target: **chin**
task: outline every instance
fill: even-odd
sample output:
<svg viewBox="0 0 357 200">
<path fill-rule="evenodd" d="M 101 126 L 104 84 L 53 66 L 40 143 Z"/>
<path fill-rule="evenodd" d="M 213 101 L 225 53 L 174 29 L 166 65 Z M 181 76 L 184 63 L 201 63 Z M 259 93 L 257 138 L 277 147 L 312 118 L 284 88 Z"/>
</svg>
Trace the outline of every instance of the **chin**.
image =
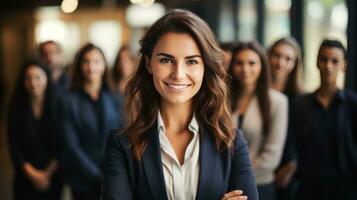
<svg viewBox="0 0 357 200">
<path fill-rule="evenodd" d="M 164 101 L 170 104 L 175 105 L 183 104 L 191 101 L 193 99 L 191 98 L 164 98 Z"/>
</svg>

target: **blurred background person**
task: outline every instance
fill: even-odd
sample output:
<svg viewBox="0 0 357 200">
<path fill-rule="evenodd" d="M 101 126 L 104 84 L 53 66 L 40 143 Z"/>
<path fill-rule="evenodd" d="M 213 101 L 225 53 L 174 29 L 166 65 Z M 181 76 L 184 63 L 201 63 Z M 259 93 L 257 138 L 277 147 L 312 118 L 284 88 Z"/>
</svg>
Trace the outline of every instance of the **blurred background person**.
<svg viewBox="0 0 357 200">
<path fill-rule="evenodd" d="M 8 119 L 8 135 L 10 151 L 14 169 L 13 199 L 29 199 L 52 200 L 61 199 L 63 182 L 61 174 L 58 169 L 58 135 L 53 103 L 53 91 L 50 77 L 47 69 L 38 62 L 34 61 L 30 61 L 25 64 L 21 70 L 19 78 L 17 82 L 16 89 L 11 102 Z"/>
<path fill-rule="evenodd" d="M 247 42 L 241 43 L 233 50 L 233 57 L 229 69 L 229 73 L 232 78 L 231 84 L 233 120 L 237 127 L 242 129 L 248 143 L 249 151 L 252 161 L 260 199 L 265 200 L 275 199 L 274 172 L 280 161 L 286 136 L 287 126 L 288 104 L 286 96 L 281 93 L 270 88 L 270 68 L 265 50 L 258 42 Z"/>
<path fill-rule="evenodd" d="M 275 173 L 275 180 L 278 190 L 277 195 L 278 199 L 285 200 L 293 199 L 296 186 L 296 183 L 292 182 L 292 179 L 297 168 L 296 157 L 293 152 L 292 147 L 292 136 L 291 131 L 292 123 L 294 123 L 292 111 L 294 110 L 291 107 L 295 98 L 301 94 L 301 90 L 299 86 L 300 71 L 302 68 L 302 59 L 300 46 L 294 38 L 290 37 L 282 38 L 273 43 L 268 52 L 271 69 L 272 81 L 272 88 L 284 93 L 288 98 L 289 104 L 288 130 L 282 158 L 278 168 Z"/>
<path fill-rule="evenodd" d="M 61 156 L 61 160 L 64 167 L 65 180 L 70 186 L 72 191 L 73 199 L 100 199 L 100 193 L 103 176 L 101 167 L 104 156 L 105 143 L 110 130 L 121 127 L 121 115 L 119 115 L 121 106 L 114 98 L 112 86 L 109 80 L 108 68 L 105 57 L 101 49 L 90 43 L 83 46 L 78 52 L 74 61 L 74 71 L 70 86 L 70 91 L 67 97 L 63 100 L 61 125 L 63 146 L 63 150 Z"/>
<path fill-rule="evenodd" d="M 125 91 L 128 80 L 135 74 L 136 70 L 136 65 L 135 58 L 129 46 L 125 45 L 124 45 L 119 50 L 115 60 L 114 63 L 112 71 L 114 85 L 117 89 L 120 94 L 123 95 Z"/>
<path fill-rule="evenodd" d="M 321 83 L 320 87 L 314 92 L 299 98 L 294 106 L 295 111 L 293 132 L 296 143 L 295 142 L 298 158 L 298 167 L 297 176 L 299 183 L 296 195 L 296 199 L 313 200 L 335 200 L 339 199 L 348 200 L 357 199 L 357 127 L 356 123 L 357 119 L 357 95 L 351 91 L 338 89 L 336 82 L 338 73 L 346 69 L 347 61 L 347 53 L 341 42 L 334 40 L 324 40 L 321 44 L 318 52 L 317 63 L 317 67 L 320 71 Z"/>
<path fill-rule="evenodd" d="M 52 40 L 48 40 L 39 44 L 39 48 L 40 58 L 44 64 L 48 67 L 51 75 L 51 79 L 55 86 L 60 86 L 60 88 L 65 88 L 68 86 L 69 82 L 69 78 L 64 69 L 64 59 L 62 49 L 60 45 L 56 42 Z"/>
</svg>

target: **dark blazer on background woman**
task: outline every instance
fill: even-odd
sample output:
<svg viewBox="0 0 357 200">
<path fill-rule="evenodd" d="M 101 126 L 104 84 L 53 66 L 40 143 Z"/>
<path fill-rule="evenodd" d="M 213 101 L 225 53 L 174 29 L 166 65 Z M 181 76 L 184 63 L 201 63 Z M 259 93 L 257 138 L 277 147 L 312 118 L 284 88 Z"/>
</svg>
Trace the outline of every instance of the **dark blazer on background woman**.
<svg viewBox="0 0 357 200">
<path fill-rule="evenodd" d="M 104 157 L 104 151 L 107 138 L 110 130 L 121 127 L 121 115 L 120 115 L 122 107 L 108 89 L 104 88 L 101 92 L 97 101 L 93 101 L 87 93 L 82 88 L 68 94 L 63 102 L 62 123 L 63 138 L 62 136 L 63 147 L 61 156 L 61 160 L 64 167 L 65 178 L 72 188 L 79 190 L 87 190 L 101 184 L 103 177 L 101 168 Z"/>
<path fill-rule="evenodd" d="M 104 170 L 105 176 L 103 200 L 135 199 L 158 200 L 167 198 L 163 173 L 158 130 L 157 132 L 154 125 L 147 133 L 149 139 L 149 143 L 140 161 L 135 160 L 128 136 L 117 131 L 113 131 L 108 140 Z M 243 191 L 244 195 L 248 196 L 249 200 L 258 200 L 258 195 L 255 180 L 250 161 L 247 144 L 241 133 L 237 133 L 233 152 L 224 151 L 220 152 L 215 148 L 214 139 L 211 134 L 203 129 L 204 131 L 200 132 L 200 146 L 199 161 L 200 165 L 198 186 L 196 199 L 201 200 L 220 199 L 226 192 L 238 189 Z"/>
<path fill-rule="evenodd" d="M 33 114 L 30 102 L 14 103 L 10 108 L 8 120 L 8 136 L 11 159 L 12 159 L 15 173 L 14 184 L 14 199 L 60 199 L 62 190 L 63 183 L 62 176 L 59 170 L 52 175 L 51 184 L 48 191 L 44 192 L 40 192 L 35 188 L 23 169 L 23 163 L 28 162 L 38 169 L 45 169 L 51 160 L 58 160 L 58 132 L 56 126 L 55 114 L 53 113 L 54 109 L 49 101 L 46 101 L 43 113 L 42 119 L 36 119 Z"/>
</svg>

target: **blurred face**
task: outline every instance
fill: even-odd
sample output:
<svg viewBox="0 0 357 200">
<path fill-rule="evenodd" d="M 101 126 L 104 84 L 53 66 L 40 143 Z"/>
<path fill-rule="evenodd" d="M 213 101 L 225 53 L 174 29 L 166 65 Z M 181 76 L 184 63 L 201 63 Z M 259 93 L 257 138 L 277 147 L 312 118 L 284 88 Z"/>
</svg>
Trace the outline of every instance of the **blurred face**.
<svg viewBox="0 0 357 200">
<path fill-rule="evenodd" d="M 247 49 L 246 49 L 236 53 L 234 57 L 233 70 L 233 76 L 244 86 L 250 86 L 255 85 L 261 73 L 262 66 L 261 61 L 259 56 L 255 51 Z"/>
<path fill-rule="evenodd" d="M 46 74 L 42 69 L 35 65 L 31 65 L 26 71 L 25 74 L 25 78 L 24 82 L 26 91 L 28 92 L 31 97 L 39 97 L 44 95 L 47 85 L 48 78 L 47 78 Z"/>
<path fill-rule="evenodd" d="M 318 57 L 317 66 L 320 72 L 321 80 L 322 84 L 336 84 L 336 80 L 337 78 L 338 72 L 345 69 L 346 65 L 346 63 L 344 59 L 344 54 L 342 50 L 338 48 L 332 47 L 324 47 L 326 48 L 322 48 L 320 52 Z"/>
<path fill-rule="evenodd" d="M 153 77 L 154 86 L 160 95 L 162 103 L 176 104 L 191 103 L 193 97 L 199 90 L 202 84 L 204 73 L 204 63 L 199 49 L 195 41 L 190 35 L 182 33 L 167 33 L 159 39 L 153 51 L 148 68 Z"/>
<path fill-rule="evenodd" d="M 135 70 L 135 64 L 132 57 L 131 52 L 129 50 L 125 50 L 120 53 L 120 62 L 121 68 L 119 70 L 123 77 L 128 77 L 134 74 Z"/>
<path fill-rule="evenodd" d="M 56 67 L 60 67 L 61 65 L 62 60 L 62 56 L 58 49 L 57 45 L 50 43 L 49 43 L 43 46 L 43 53 L 42 58 L 45 64 L 52 68 Z"/>
<path fill-rule="evenodd" d="M 280 44 L 279 44 L 273 49 L 269 59 L 270 59 L 271 66 L 273 75 L 273 77 L 278 78 L 286 78 L 290 74 L 294 67 L 296 61 L 297 55 L 294 48 L 291 46 L 287 44 L 282 43 Z"/>
<path fill-rule="evenodd" d="M 84 55 L 81 67 L 82 69 L 83 76 L 86 82 L 89 83 L 98 83 L 102 81 L 102 77 L 104 73 L 105 69 L 105 63 L 103 55 L 96 49 L 92 49 L 94 50 L 89 51 Z"/>
</svg>

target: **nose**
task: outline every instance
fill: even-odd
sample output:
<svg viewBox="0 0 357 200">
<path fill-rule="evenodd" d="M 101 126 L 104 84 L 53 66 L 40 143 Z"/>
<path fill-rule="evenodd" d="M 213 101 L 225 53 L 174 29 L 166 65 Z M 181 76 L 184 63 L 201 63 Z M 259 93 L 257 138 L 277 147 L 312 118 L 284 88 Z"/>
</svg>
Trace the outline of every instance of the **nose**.
<svg viewBox="0 0 357 200">
<path fill-rule="evenodd" d="M 90 71 L 92 72 L 95 71 L 97 64 L 94 62 L 89 62 L 88 65 L 89 72 Z"/>
<path fill-rule="evenodd" d="M 333 65 L 332 61 L 328 61 L 327 63 L 326 61 L 326 67 L 327 71 L 331 71 L 333 69 Z"/>
<path fill-rule="evenodd" d="M 285 59 L 284 59 L 280 57 L 278 61 L 278 66 L 281 67 L 285 66 L 286 62 L 285 64 Z"/>
<path fill-rule="evenodd" d="M 250 67 L 249 64 L 242 64 L 242 71 L 243 73 L 247 73 L 248 72 Z"/>
<path fill-rule="evenodd" d="M 177 64 L 173 66 L 173 70 L 171 74 L 171 78 L 176 79 L 174 80 L 179 80 L 184 79 L 186 73 L 185 70 L 185 66 L 184 62 L 178 62 Z"/>
<path fill-rule="evenodd" d="M 37 82 L 35 78 L 31 78 L 30 80 L 30 84 L 31 86 L 35 86 Z"/>
</svg>

